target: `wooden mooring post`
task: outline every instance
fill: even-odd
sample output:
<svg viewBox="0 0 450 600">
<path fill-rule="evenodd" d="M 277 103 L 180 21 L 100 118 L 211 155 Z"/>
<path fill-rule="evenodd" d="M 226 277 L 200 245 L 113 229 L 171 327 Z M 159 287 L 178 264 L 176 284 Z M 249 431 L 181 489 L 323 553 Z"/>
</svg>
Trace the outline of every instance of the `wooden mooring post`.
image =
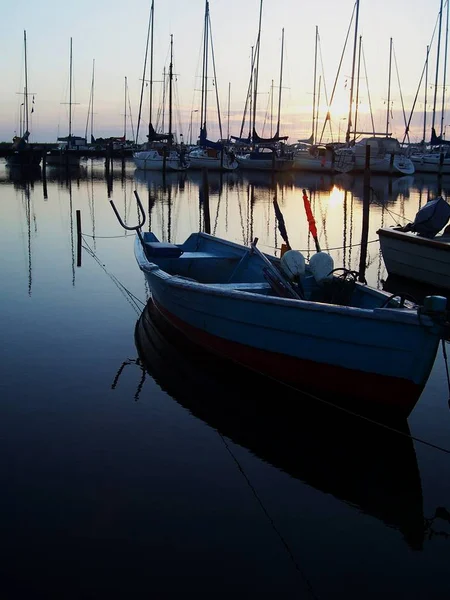
<svg viewBox="0 0 450 600">
<path fill-rule="evenodd" d="M 359 274 L 358 280 L 363 283 L 366 281 L 365 276 L 367 255 L 367 251 L 369 227 L 370 201 L 370 151 L 371 149 L 368 143 L 366 147 L 363 196 L 363 217 L 362 222 L 361 245 L 360 255 Z"/>
<path fill-rule="evenodd" d="M 48 199 L 47 182 L 46 172 L 47 164 L 47 152 L 43 150 L 42 157 L 42 173 L 43 187 L 43 191 L 44 199 L 46 200 Z"/>
<path fill-rule="evenodd" d="M 211 232 L 210 205 L 209 207 L 209 187 L 208 172 L 206 168 L 203 168 L 202 173 L 202 199 L 204 219 L 204 232 L 210 234 Z"/>
<path fill-rule="evenodd" d="M 82 240 L 81 219 L 81 212 L 80 210 L 76 210 L 76 219 L 77 241 L 77 267 L 81 267 Z"/>
</svg>

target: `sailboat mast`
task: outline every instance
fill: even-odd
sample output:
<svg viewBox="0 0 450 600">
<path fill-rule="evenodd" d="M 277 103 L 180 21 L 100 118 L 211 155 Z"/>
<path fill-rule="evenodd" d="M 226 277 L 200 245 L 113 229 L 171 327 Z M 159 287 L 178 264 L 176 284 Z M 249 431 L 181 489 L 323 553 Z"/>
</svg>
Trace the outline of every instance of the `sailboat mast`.
<svg viewBox="0 0 450 600">
<path fill-rule="evenodd" d="M 25 123 L 25 129 L 24 136 L 29 130 L 29 117 L 28 94 L 28 85 L 27 62 L 27 51 L 26 36 L 26 32 L 24 29 L 24 66 L 25 72 L 24 76 L 25 80 L 24 97 L 24 101 Z"/>
<path fill-rule="evenodd" d="M 283 67 L 284 40 L 284 29 L 283 27 L 282 32 L 281 56 L 280 73 L 279 94 L 278 103 L 278 112 L 277 123 L 276 136 L 279 137 L 280 127 L 281 104 L 282 87 Z"/>
<path fill-rule="evenodd" d="M 390 38 L 390 44 L 389 65 L 388 86 L 387 110 L 386 121 L 386 137 L 388 137 L 389 133 L 389 125 L 390 105 L 390 101 L 391 81 L 391 77 L 392 55 L 392 38 Z"/>
<path fill-rule="evenodd" d="M 318 119 L 320 102 L 321 88 L 321 76 L 319 76 L 318 91 L 316 109 L 316 116 L 315 133 L 313 130 L 313 143 L 317 140 L 318 136 Z"/>
<path fill-rule="evenodd" d="M 139 105 L 138 120 L 136 134 L 135 143 L 138 144 L 139 132 L 141 119 L 142 109 L 144 90 L 146 79 L 145 79 L 147 67 L 147 62 L 149 41 L 153 19 L 153 8 L 154 4 L 152 0 L 151 8 L 148 23 L 146 44 L 142 78 L 141 85 L 140 101 Z M 149 134 L 150 130 L 151 117 L 149 123 Z M 153 60 L 153 54 L 150 59 Z M 151 112 L 151 105 L 150 107 L 150 114 Z M 152 66 L 151 71 L 152 73 Z"/>
<path fill-rule="evenodd" d="M 318 26 L 316 26 L 315 45 L 315 55 L 314 66 L 313 89 L 313 99 L 312 122 L 312 143 L 316 142 L 315 141 L 315 128 L 316 106 L 316 88 L 317 66 L 317 57 L 318 35 Z"/>
<path fill-rule="evenodd" d="M 231 82 L 229 82 L 228 87 L 228 97 L 227 116 L 227 141 L 229 141 L 230 137 L 230 107 L 231 87 Z"/>
<path fill-rule="evenodd" d="M 358 34 L 359 10 L 359 0 L 356 0 L 356 12 L 355 21 L 354 44 L 353 51 L 352 70 L 351 79 L 350 98 L 348 118 L 346 137 L 346 143 L 349 144 L 350 140 L 350 133 L 352 125 L 352 106 L 353 102 L 354 82 L 355 67 L 356 57 L 356 53 Z"/>
<path fill-rule="evenodd" d="M 274 90 L 274 82 L 272 79 L 271 84 L 271 92 L 270 97 L 271 101 L 271 105 L 270 122 L 271 122 L 270 135 L 272 138 L 273 134 L 273 110 Z"/>
<path fill-rule="evenodd" d="M 164 133 L 165 129 L 165 119 L 166 99 L 166 69 L 164 66 L 163 71 L 163 88 L 162 109 L 162 130 Z"/>
<path fill-rule="evenodd" d="M 359 96 L 360 74 L 361 59 L 362 41 L 362 36 L 360 36 L 359 39 L 358 62 L 357 85 L 356 97 L 355 108 L 354 131 L 354 135 L 353 139 L 356 140 L 357 119 L 358 117 Z"/>
<path fill-rule="evenodd" d="M 124 90 L 124 141 L 126 141 L 127 113 L 127 78 L 125 75 Z"/>
<path fill-rule="evenodd" d="M 151 8 L 151 12 L 150 19 L 151 17 L 150 54 L 150 79 L 149 102 L 149 135 L 150 133 L 150 126 L 152 126 L 152 117 L 153 95 L 153 58 L 154 36 L 154 0 L 152 0 Z"/>
<path fill-rule="evenodd" d="M 173 143 L 172 142 L 172 110 L 173 94 L 172 90 L 173 82 L 173 34 L 171 34 L 170 51 L 169 77 L 169 136 L 169 144 Z"/>
<path fill-rule="evenodd" d="M 261 27 L 262 17 L 262 12 L 263 0 L 260 0 L 260 6 L 259 23 L 257 40 L 256 49 L 256 64 L 254 80 L 254 99 L 253 103 L 252 134 L 252 138 L 255 130 L 256 122 L 256 112 L 258 80 L 259 68 L 260 46 Z"/>
<path fill-rule="evenodd" d="M 71 145 L 72 122 L 72 38 L 70 38 L 70 59 L 69 82 L 69 145 Z"/>
<path fill-rule="evenodd" d="M 95 67 L 95 59 L 93 59 L 92 83 L 91 86 L 91 142 L 93 139 L 93 127 L 94 109 L 93 111 L 94 103 L 94 95 Z"/>
<path fill-rule="evenodd" d="M 441 40 L 442 20 L 443 4 L 443 0 L 441 0 L 440 6 L 439 19 L 439 28 L 437 49 L 436 66 L 435 76 L 434 97 L 433 103 L 432 124 L 432 129 L 436 128 L 435 127 L 436 110 L 437 94 L 438 75 L 439 69 L 439 64 L 440 46 Z"/>
<path fill-rule="evenodd" d="M 426 132 L 427 110 L 427 98 L 428 78 L 428 74 L 429 54 L 430 48 L 431 47 L 427 46 L 426 60 L 425 65 L 425 78 L 424 101 L 424 110 L 423 133 L 423 142 L 425 142 Z"/>
<path fill-rule="evenodd" d="M 444 129 L 444 124 L 445 100 L 446 82 L 447 62 L 448 40 L 449 16 L 449 4 L 447 0 L 446 23 L 445 50 L 444 55 L 443 83 L 442 103 L 441 118 L 440 136 L 442 136 Z"/>
<path fill-rule="evenodd" d="M 254 48 L 252 45 L 251 50 L 251 70 L 249 90 L 249 140 L 253 139 L 252 138 L 252 134 L 253 112 L 253 97 L 254 75 Z"/>
<path fill-rule="evenodd" d="M 207 85 L 208 63 L 208 27 L 209 23 L 208 18 L 209 4 L 208 0 L 206 0 L 205 5 L 204 25 L 203 48 L 202 75 L 201 97 L 200 124 L 201 129 L 206 127 L 207 99 Z"/>
</svg>

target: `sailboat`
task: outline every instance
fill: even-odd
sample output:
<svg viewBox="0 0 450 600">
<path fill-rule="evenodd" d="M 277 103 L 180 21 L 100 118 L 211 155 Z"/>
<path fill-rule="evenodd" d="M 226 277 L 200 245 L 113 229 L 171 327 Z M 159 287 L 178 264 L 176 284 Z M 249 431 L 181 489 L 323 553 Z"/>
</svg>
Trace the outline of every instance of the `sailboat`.
<svg viewBox="0 0 450 600">
<path fill-rule="evenodd" d="M 282 82 L 284 38 L 284 28 L 282 31 L 281 61 L 278 115 L 277 129 L 275 135 L 270 138 L 263 138 L 258 135 L 256 131 L 256 112 L 258 88 L 259 63 L 262 13 L 262 6 L 263 0 L 261 0 L 260 5 L 259 27 L 255 52 L 252 62 L 252 79 L 254 74 L 253 99 L 253 113 L 251 121 L 251 151 L 245 154 L 236 156 L 238 162 L 240 167 L 246 169 L 253 169 L 271 171 L 280 171 L 291 170 L 293 166 L 293 158 L 292 153 L 285 152 L 283 143 L 288 139 L 288 136 L 279 136 L 280 124 L 281 94 Z M 241 140 L 232 136 L 239 144 Z"/>
<path fill-rule="evenodd" d="M 60 142 L 58 147 L 49 151 L 46 158 L 47 165 L 57 167 L 75 167 L 79 166 L 80 160 L 80 152 L 81 148 L 86 147 L 86 139 L 81 137 L 73 136 L 72 131 L 72 92 L 73 72 L 72 49 L 72 38 L 70 38 L 70 57 L 69 80 L 69 108 L 68 137 L 58 137 L 57 141 Z"/>
<path fill-rule="evenodd" d="M 43 151 L 39 147 L 35 147 L 29 144 L 30 128 L 29 94 L 28 89 L 27 54 L 27 46 L 26 31 L 24 31 L 24 94 L 24 101 L 21 107 L 21 112 L 20 135 L 13 138 L 12 153 L 6 157 L 6 164 L 11 167 L 28 168 L 34 168 L 39 167 L 42 157 Z M 34 112 L 34 106 L 31 111 Z"/>
<path fill-rule="evenodd" d="M 445 62 L 443 72 L 442 99 L 441 122 L 440 135 L 436 135 L 436 127 L 435 123 L 439 72 L 439 68 L 443 4 L 443 0 L 441 0 L 439 16 L 439 31 L 436 64 L 433 107 L 431 133 L 429 147 L 426 151 L 422 142 L 422 151 L 419 151 L 411 153 L 411 159 L 415 166 L 416 171 L 441 175 L 446 175 L 450 174 L 450 141 L 445 139 L 444 126 L 443 128 L 444 115 L 446 84 L 445 80 L 447 68 L 448 26 L 450 8 L 447 1 L 446 22 L 445 57 Z M 423 138 L 425 141 L 426 119 L 426 109 L 427 77 L 425 81 L 424 122 L 424 131 Z M 428 70 L 429 47 L 427 47 L 427 53 L 425 67 Z"/>
<path fill-rule="evenodd" d="M 375 133 L 355 143 L 357 134 L 366 134 L 366 132 L 356 132 L 357 106 L 353 108 L 353 98 L 355 79 L 359 87 L 359 78 L 355 76 L 355 71 L 357 48 L 359 10 L 359 0 L 356 0 L 355 24 L 352 69 L 346 137 L 347 147 L 336 150 L 336 160 L 335 167 L 336 171 L 350 172 L 363 172 L 366 167 L 366 159 L 369 146 L 369 169 L 371 173 L 384 174 L 395 176 L 412 175 L 415 171 L 414 165 L 410 158 L 406 156 L 398 140 L 392 137 L 390 131 L 390 96 L 392 61 L 392 37 L 390 41 L 388 90 L 386 129 L 384 133 Z M 353 141 L 349 140 L 353 133 Z"/>
<path fill-rule="evenodd" d="M 150 112 L 148 141 L 145 149 L 133 153 L 133 159 L 138 169 L 158 171 L 185 171 L 189 166 L 186 149 L 183 147 L 179 150 L 175 145 L 173 141 L 174 136 L 172 130 L 173 80 L 173 35 L 170 36 L 170 59 L 168 81 L 169 79 L 169 129 L 168 133 L 156 133 L 152 123 L 153 57 L 154 0 L 152 0 L 149 24 L 149 33 L 151 30 L 151 47 L 150 58 L 151 62 L 150 71 Z M 145 79 L 145 64 L 144 71 L 143 84 Z"/>
<path fill-rule="evenodd" d="M 203 47 L 203 58 L 202 81 L 201 97 L 200 122 L 201 123 L 199 145 L 189 153 L 190 168 L 203 168 L 227 171 L 233 170 L 238 167 L 238 163 L 233 152 L 230 152 L 222 142 L 214 142 L 207 139 L 207 107 L 208 57 L 209 40 L 212 48 L 212 40 L 210 36 L 210 25 L 209 2 L 210 1 L 206 0 L 205 7 Z M 220 111 L 218 99 L 217 80 L 214 72 L 217 106 L 219 117 L 220 138 L 222 139 L 222 129 L 220 117 Z M 213 65 L 215 70 L 214 58 Z"/>
<path fill-rule="evenodd" d="M 333 145 L 318 144 L 314 143 L 316 138 L 316 131 L 318 115 L 319 100 L 316 104 L 316 83 L 317 65 L 318 43 L 319 37 L 318 28 L 316 25 L 315 46 L 314 79 L 313 92 L 312 123 L 312 132 L 309 140 L 297 140 L 299 142 L 290 146 L 294 153 L 294 160 L 293 169 L 300 171 L 332 172 L 334 172 L 334 163 L 335 157 Z M 319 91 L 320 89 L 320 78 L 319 80 Z"/>
</svg>

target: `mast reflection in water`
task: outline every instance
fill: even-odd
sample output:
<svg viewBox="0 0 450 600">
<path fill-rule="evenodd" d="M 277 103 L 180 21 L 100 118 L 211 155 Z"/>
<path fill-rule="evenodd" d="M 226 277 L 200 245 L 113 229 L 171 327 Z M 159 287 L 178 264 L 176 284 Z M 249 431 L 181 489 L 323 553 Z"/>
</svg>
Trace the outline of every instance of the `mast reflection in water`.
<svg viewBox="0 0 450 600">
<path fill-rule="evenodd" d="M 213 235 L 247 245 L 255 235 L 261 248 L 279 256 L 282 239 L 274 209 L 275 199 L 283 216 L 290 244 L 308 255 L 315 251 L 302 203 L 302 187 L 310 197 L 321 247 L 332 255 L 336 266 L 356 270 L 360 267 L 364 204 L 364 179 L 358 176 L 259 172 L 146 174 L 136 170 L 132 161 L 87 160 L 74 170 L 42 168 L 24 175 L 0 163 L 0 253 L 2 336 L 0 347 L 0 478 L 4 483 L 0 497 L 0 525 L 4 550 L 0 565 L 1 598 L 67 597 L 161 598 L 312 597 L 300 572 L 309 580 L 316 597 L 377 600 L 382 597 L 449 598 L 449 456 L 437 448 L 447 446 L 450 417 L 444 359 L 440 352 L 426 387 L 408 422 L 396 424 L 408 437 L 395 435 L 201 352 L 168 327 L 145 302 L 151 293 L 133 255 L 134 235 L 120 229 L 107 199 L 111 198 L 130 226 L 138 219 L 134 194 L 137 189 L 148 215 L 146 226 L 162 239 L 180 243 L 192 232 L 209 226 Z M 416 175 L 412 178 L 372 177 L 365 276 L 370 285 L 398 291 L 398 283 L 388 278 L 379 250 L 376 229 L 411 220 L 428 198 L 450 194 L 450 179 Z M 81 268 L 77 262 L 76 212 L 81 211 L 83 242 Z"/>
</svg>

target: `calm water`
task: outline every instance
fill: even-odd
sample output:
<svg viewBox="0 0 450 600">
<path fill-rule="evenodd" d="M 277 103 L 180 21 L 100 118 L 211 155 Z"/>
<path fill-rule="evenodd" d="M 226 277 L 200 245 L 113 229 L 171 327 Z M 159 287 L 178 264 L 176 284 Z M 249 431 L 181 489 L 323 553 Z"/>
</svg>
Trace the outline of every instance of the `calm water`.
<svg viewBox="0 0 450 600">
<path fill-rule="evenodd" d="M 113 179 L 107 180 L 101 161 L 87 164 L 69 178 L 48 170 L 45 183 L 40 177 L 24 183 L 0 163 L 1 366 L 0 473 L 0 526 L 2 533 L 1 598 L 125 598 L 256 598 L 437 599 L 450 597 L 449 561 L 450 557 L 450 456 L 439 450 L 352 419 L 236 369 L 230 369 L 193 348 L 153 319 L 147 286 L 133 256 L 134 235 L 121 229 L 109 204 L 110 198 L 131 225 L 138 221 L 133 192 L 137 190 L 149 213 L 147 224 L 163 240 L 179 242 L 206 224 L 214 234 L 248 244 L 256 236 L 262 249 L 277 253 L 282 241 L 275 222 L 272 201 L 276 193 L 292 247 L 313 252 L 302 201 L 302 187 L 310 194 L 322 249 L 331 251 L 337 267 L 360 268 L 363 181 L 352 176 L 282 175 L 274 183 L 269 175 L 234 173 L 210 176 L 206 188 L 200 174 L 137 174 L 132 163 L 114 165 Z M 417 176 L 398 179 L 373 177 L 366 276 L 370 285 L 389 287 L 376 236 L 377 227 L 411 220 L 421 205 L 439 192 L 436 179 Z M 440 350 L 430 380 L 408 422 L 398 425 L 413 436 L 450 450 L 450 414 L 443 356 Z M 80 210 L 84 237 L 80 268 L 77 264 L 76 210 Z M 209 192 L 209 218 L 203 201 Z M 444 180 L 442 193 L 450 191 Z"/>
</svg>

